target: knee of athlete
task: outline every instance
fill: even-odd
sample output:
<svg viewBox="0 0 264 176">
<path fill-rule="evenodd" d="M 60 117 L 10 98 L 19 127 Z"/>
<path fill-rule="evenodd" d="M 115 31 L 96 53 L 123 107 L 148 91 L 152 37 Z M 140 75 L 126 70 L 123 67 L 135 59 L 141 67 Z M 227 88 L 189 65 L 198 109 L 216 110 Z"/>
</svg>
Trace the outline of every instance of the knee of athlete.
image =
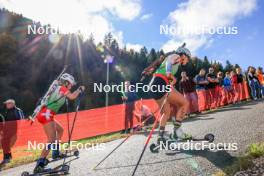
<svg viewBox="0 0 264 176">
<path fill-rule="evenodd" d="M 48 143 L 54 143 L 56 140 L 56 136 L 54 135 L 50 136 L 48 138 Z"/>
</svg>

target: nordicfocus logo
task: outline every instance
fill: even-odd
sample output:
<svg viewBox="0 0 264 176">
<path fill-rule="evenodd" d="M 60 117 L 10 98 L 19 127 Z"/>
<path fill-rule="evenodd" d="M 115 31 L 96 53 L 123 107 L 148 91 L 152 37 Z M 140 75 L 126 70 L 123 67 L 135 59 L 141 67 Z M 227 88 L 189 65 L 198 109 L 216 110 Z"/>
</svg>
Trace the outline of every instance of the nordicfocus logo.
<svg viewBox="0 0 264 176">
<path fill-rule="evenodd" d="M 134 85 L 129 85 L 127 88 L 123 82 L 121 84 L 117 85 L 105 85 L 101 83 L 94 83 L 94 84 L 93 88 L 94 92 L 112 92 L 112 93 L 116 92 L 120 93 L 125 92 L 139 92 L 140 90 L 146 93 L 147 92 L 170 92 L 171 88 L 171 85 L 145 85 L 142 83 L 137 83 Z"/>
<path fill-rule="evenodd" d="M 166 142 L 162 142 L 162 141 L 157 145 L 153 146 L 152 149 L 153 151 L 162 150 L 170 150 L 174 151 L 179 150 L 195 150 L 199 151 L 202 150 L 206 150 L 208 149 L 213 151 L 217 150 L 218 151 L 224 150 L 229 151 L 236 151 L 238 148 L 238 144 L 236 143 L 209 143 L 205 141 L 197 142 L 192 141 L 192 140 L 184 142 L 178 142 L 174 140 L 167 140 Z"/>
<path fill-rule="evenodd" d="M 28 150 L 44 150 L 42 149 L 51 150 L 71 150 L 69 151 L 76 150 L 93 150 L 100 151 L 105 149 L 105 143 L 96 144 L 90 143 L 80 143 L 77 141 L 70 141 L 70 143 L 61 143 L 61 141 L 53 143 L 38 143 L 35 141 L 28 141 Z"/>
<path fill-rule="evenodd" d="M 160 25 L 160 34 L 163 35 L 201 35 L 208 34 L 215 35 L 213 34 L 224 35 L 237 35 L 239 31 L 238 32 L 238 27 L 234 26 L 220 26 L 216 27 L 202 26 L 192 26 L 191 28 L 175 26 L 176 25 Z"/>
</svg>

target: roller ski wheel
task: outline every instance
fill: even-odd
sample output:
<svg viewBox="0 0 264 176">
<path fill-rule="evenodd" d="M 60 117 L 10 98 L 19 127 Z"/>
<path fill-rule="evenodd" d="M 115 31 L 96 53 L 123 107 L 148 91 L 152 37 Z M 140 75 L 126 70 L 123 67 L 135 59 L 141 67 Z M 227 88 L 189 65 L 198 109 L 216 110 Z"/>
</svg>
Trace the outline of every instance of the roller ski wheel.
<svg viewBox="0 0 264 176">
<path fill-rule="evenodd" d="M 35 174 L 33 175 L 39 175 L 37 174 L 41 173 L 45 171 L 45 168 L 41 166 L 36 166 L 34 169 L 33 173 Z"/>
<path fill-rule="evenodd" d="M 20 175 L 23 176 L 29 176 L 31 174 L 29 172 L 25 171 Z"/>
<path fill-rule="evenodd" d="M 79 153 L 80 154 L 78 150 L 77 150 L 73 152 L 73 154 L 75 157 L 79 157 Z"/>
<path fill-rule="evenodd" d="M 215 137 L 214 136 L 213 134 L 209 133 L 210 134 L 206 134 L 204 138 L 204 140 L 209 141 L 207 142 L 212 143 L 213 142 Z"/>
<path fill-rule="evenodd" d="M 46 166 L 51 162 L 47 159 L 45 159 L 44 162 L 44 166 Z"/>
<path fill-rule="evenodd" d="M 157 144 L 153 143 L 150 145 L 150 151 L 153 153 L 159 153 L 159 146 L 158 148 Z"/>
<path fill-rule="evenodd" d="M 63 165 L 61 169 L 62 173 L 63 171 L 63 174 L 67 175 L 65 174 L 69 174 L 70 166 L 68 165 Z"/>
<path fill-rule="evenodd" d="M 163 137 L 159 137 L 157 140 L 157 143 L 152 143 L 149 148 L 151 149 L 149 150 L 153 153 L 158 153 L 160 148 L 160 144 L 163 144 L 161 143 L 165 144 L 167 140 L 167 139 Z"/>
</svg>

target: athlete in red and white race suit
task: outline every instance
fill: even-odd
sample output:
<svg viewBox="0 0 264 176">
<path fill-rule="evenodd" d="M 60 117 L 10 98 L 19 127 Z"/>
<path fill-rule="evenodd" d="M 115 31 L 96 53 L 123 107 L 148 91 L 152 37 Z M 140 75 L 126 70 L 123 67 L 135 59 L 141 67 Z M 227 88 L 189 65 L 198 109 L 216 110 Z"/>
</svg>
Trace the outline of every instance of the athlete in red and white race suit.
<svg viewBox="0 0 264 176">
<path fill-rule="evenodd" d="M 47 101 L 35 118 L 39 121 L 38 122 L 42 124 L 46 135 L 48 140 L 47 143 L 47 147 L 44 148 L 39 159 L 38 159 L 34 172 L 35 173 L 41 172 L 44 168 L 45 166 L 45 162 L 46 158 L 49 153 L 50 149 L 52 149 L 52 158 L 55 159 L 59 157 L 60 157 L 59 146 L 59 141 L 60 141 L 63 134 L 63 127 L 55 120 L 55 116 L 63 105 L 65 104 L 66 100 L 67 99 L 72 100 L 76 99 L 79 95 L 81 93 L 85 90 L 85 86 L 81 86 L 76 90 L 72 93 L 70 91 L 72 87 L 76 84 L 73 76 L 67 73 L 64 73 L 60 78 L 58 82 L 58 85 L 48 98 Z"/>
</svg>

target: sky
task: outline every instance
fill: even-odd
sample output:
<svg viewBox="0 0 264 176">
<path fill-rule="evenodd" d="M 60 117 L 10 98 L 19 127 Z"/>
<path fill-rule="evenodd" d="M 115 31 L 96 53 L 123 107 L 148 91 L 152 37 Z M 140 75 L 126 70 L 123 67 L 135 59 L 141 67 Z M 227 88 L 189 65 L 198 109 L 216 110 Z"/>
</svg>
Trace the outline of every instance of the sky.
<svg viewBox="0 0 264 176">
<path fill-rule="evenodd" d="M 190 49 L 193 55 L 202 58 L 206 55 L 209 59 L 218 61 L 223 63 L 227 60 L 240 65 L 245 69 L 248 65 L 259 66 L 264 66 L 262 55 L 264 48 L 263 42 L 264 36 L 264 0 L 161 0 L 90 0 L 0 0 L 0 6 L 34 20 L 39 21 L 43 24 L 50 24 L 54 27 L 58 27 L 63 32 L 74 32 L 79 31 L 88 37 L 92 32 L 96 42 L 102 41 L 105 34 L 111 31 L 122 47 L 125 46 L 129 49 L 139 50 L 143 45 L 149 49 L 154 48 L 158 50 L 162 49 L 166 51 L 174 50 L 185 41 L 186 47 Z M 235 33 L 219 34 L 212 32 L 204 31 L 197 34 L 197 29 L 201 29 L 201 27 L 206 27 L 212 29 L 231 29 L 236 31 Z M 181 32 L 173 32 L 166 34 L 160 31 L 161 25 L 170 27 L 176 31 L 183 31 Z"/>
</svg>

